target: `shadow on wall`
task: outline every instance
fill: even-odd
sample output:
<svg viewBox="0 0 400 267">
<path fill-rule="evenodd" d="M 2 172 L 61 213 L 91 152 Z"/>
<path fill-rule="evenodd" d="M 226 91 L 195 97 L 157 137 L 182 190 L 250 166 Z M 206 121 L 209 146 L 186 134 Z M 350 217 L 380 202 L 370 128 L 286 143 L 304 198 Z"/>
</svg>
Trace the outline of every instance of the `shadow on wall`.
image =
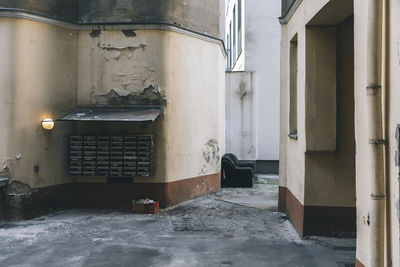
<svg viewBox="0 0 400 267">
<path fill-rule="evenodd" d="M 48 16 L 63 20 L 70 21 L 70 22 L 77 21 L 78 17 L 78 12 L 79 0 L 70 0 L 66 1 L 62 0 L 37 0 L 33 1 L 19 0 L 0 0 L 0 7 L 11 8 L 16 8 L 21 10 L 25 10 L 42 15 Z"/>
<path fill-rule="evenodd" d="M 128 0 L 81 0 L 79 3 L 79 23 L 129 23 L 136 22 L 143 23 L 166 22 L 191 29 L 218 37 L 220 36 L 219 27 L 220 8 L 219 1 L 208 1 L 204 5 L 204 1 L 192 0 L 154 0 L 150 1 L 146 0 L 138 0 L 134 1 Z"/>
</svg>

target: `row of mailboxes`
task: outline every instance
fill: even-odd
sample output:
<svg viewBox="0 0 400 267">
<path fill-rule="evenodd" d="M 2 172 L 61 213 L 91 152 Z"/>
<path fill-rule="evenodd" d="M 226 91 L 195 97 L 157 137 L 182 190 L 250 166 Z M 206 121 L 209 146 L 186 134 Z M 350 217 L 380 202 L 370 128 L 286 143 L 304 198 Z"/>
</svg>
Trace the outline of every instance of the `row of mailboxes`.
<svg viewBox="0 0 400 267">
<path fill-rule="evenodd" d="M 120 177 L 146 177 L 150 176 L 153 164 L 154 144 L 154 135 L 139 135 L 137 136 L 71 136 L 69 142 L 70 147 L 69 166 L 69 173 L 73 176 L 97 176 Z"/>
</svg>

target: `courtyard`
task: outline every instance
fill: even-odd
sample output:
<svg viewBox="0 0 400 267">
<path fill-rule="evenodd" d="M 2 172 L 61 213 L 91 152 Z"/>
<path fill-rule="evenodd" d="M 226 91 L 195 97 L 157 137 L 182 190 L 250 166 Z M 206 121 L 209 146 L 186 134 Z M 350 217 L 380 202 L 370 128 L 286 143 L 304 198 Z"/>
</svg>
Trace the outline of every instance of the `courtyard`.
<svg viewBox="0 0 400 267">
<path fill-rule="evenodd" d="M 309 237 L 301 240 L 283 213 L 277 212 L 278 177 L 265 175 L 259 177 L 254 187 L 249 189 L 239 188 L 222 189 L 220 192 L 185 202 L 171 208 L 165 209 L 154 215 L 133 214 L 129 211 L 101 210 L 67 210 L 54 213 L 28 221 L 0 222 L 0 266 L 269 266 L 295 267 L 300 266 L 327 267 L 334 266 L 345 267 L 354 266 L 355 258 L 355 238 L 333 238 Z"/>
</svg>

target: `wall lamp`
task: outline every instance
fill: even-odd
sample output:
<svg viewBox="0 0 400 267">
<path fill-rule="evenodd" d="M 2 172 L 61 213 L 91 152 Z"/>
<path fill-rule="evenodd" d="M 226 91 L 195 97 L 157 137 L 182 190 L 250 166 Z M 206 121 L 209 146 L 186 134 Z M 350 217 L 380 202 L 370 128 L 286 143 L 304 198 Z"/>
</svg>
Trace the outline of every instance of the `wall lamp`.
<svg viewBox="0 0 400 267">
<path fill-rule="evenodd" d="M 44 130 L 52 130 L 54 127 L 54 121 L 50 118 L 46 118 L 42 120 L 41 125 Z"/>
</svg>

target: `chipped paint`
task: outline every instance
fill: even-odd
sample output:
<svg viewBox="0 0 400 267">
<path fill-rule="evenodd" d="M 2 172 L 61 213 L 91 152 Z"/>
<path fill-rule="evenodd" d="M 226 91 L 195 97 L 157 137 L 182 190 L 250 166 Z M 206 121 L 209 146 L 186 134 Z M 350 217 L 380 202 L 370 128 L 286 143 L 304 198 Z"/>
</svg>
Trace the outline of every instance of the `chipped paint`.
<svg viewBox="0 0 400 267">
<path fill-rule="evenodd" d="M 0 172 L 0 178 L 10 178 L 11 176 L 10 169 L 6 166 L 4 166 Z"/>
<path fill-rule="evenodd" d="M 12 196 L 31 195 L 34 191 L 30 186 L 26 184 L 19 181 L 12 181 L 7 187 L 6 191 L 6 195 L 11 196 Z"/>
<path fill-rule="evenodd" d="M 8 220 L 17 220 L 26 219 L 32 216 L 26 215 L 26 211 L 30 211 L 33 204 L 33 200 L 32 195 L 36 190 L 32 189 L 29 185 L 19 181 L 13 181 L 5 187 L 3 199 L 5 200 L 4 210 L 3 213 L 4 217 Z"/>
<path fill-rule="evenodd" d="M 90 32 L 89 35 L 93 38 L 99 37 L 101 33 L 101 30 L 94 30 Z"/>
<path fill-rule="evenodd" d="M 119 51 L 125 50 L 134 51 L 138 49 L 140 49 L 145 50 L 146 46 L 149 46 L 146 44 L 140 44 L 136 46 L 116 46 L 106 45 L 98 43 L 97 42 L 97 47 L 104 49 L 108 51 L 121 50 Z"/>
<path fill-rule="evenodd" d="M 15 163 L 15 159 L 7 158 L 3 160 L 0 166 L 0 177 L 5 178 L 11 178 L 11 165 L 12 167 Z"/>
<path fill-rule="evenodd" d="M 136 35 L 136 33 L 132 30 L 122 30 L 122 33 L 127 37 L 135 37 Z"/>
<path fill-rule="evenodd" d="M 110 90 L 109 93 L 101 95 L 95 95 L 91 93 L 92 98 L 90 102 L 93 104 L 102 105 L 155 105 L 166 106 L 167 102 L 166 98 L 161 94 L 159 87 L 149 86 L 144 88 L 142 92 L 138 93 L 132 93 L 125 91 L 119 92 L 113 89 Z"/>
</svg>

